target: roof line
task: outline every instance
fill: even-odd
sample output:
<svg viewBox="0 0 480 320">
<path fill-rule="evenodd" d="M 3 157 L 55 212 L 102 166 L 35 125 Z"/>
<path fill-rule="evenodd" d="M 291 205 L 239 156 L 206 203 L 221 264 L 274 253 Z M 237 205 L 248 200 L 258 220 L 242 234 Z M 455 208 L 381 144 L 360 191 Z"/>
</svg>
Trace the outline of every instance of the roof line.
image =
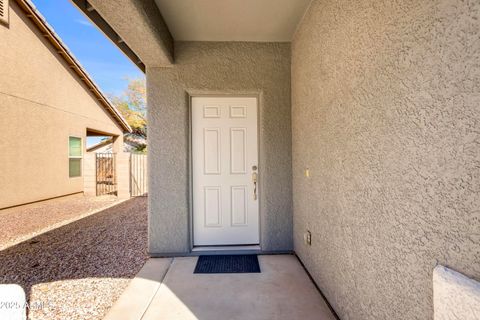
<svg viewBox="0 0 480 320">
<path fill-rule="evenodd" d="M 68 48 L 61 39 L 55 32 L 53 28 L 48 24 L 46 20 L 36 8 L 34 4 L 29 0 L 15 0 L 26 14 L 29 19 L 33 21 L 42 34 L 55 48 L 60 56 L 66 61 L 69 66 L 87 86 L 104 108 L 126 132 L 132 132 L 131 128 L 125 119 L 118 110 L 104 94 Z"/>
<path fill-rule="evenodd" d="M 113 143 L 113 142 L 112 138 L 108 138 L 95 144 L 91 146 L 86 148 L 87 152 L 91 152 L 97 150 L 97 149 L 110 144 Z"/>
<path fill-rule="evenodd" d="M 133 51 L 113 28 L 103 18 L 87 0 L 70 0 L 96 27 L 120 50 L 124 53 L 126 57 L 144 73 L 145 73 L 146 69 L 144 64 L 134 51 Z"/>
</svg>

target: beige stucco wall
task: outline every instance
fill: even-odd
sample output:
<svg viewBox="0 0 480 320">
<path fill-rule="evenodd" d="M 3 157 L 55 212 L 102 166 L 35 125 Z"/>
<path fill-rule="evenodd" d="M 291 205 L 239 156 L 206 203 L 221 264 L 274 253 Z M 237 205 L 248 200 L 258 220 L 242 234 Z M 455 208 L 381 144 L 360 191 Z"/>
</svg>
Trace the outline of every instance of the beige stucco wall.
<svg viewBox="0 0 480 320">
<path fill-rule="evenodd" d="M 189 94 L 250 94 L 259 95 L 260 102 L 259 115 L 260 156 L 259 169 L 259 179 L 261 246 L 264 251 L 292 250 L 291 173 L 290 60 L 290 45 L 277 43 L 247 43 L 177 42 L 175 46 L 175 65 L 170 68 L 147 68 L 147 78 L 149 138 L 149 249 L 151 253 L 184 253 L 190 251 L 189 209 Z"/>
<path fill-rule="evenodd" d="M 0 208 L 83 191 L 83 178 L 68 178 L 68 140 L 70 135 L 86 138 L 86 127 L 114 134 L 121 135 L 122 131 L 104 110 L 87 88 L 75 75 L 50 45 L 24 15 L 14 1 L 10 1 L 10 26 L 0 25 L 0 191 Z"/>
<path fill-rule="evenodd" d="M 475 279 L 480 278 L 480 2 L 453 0 L 415 1 L 376 1 L 314 0 L 292 43 L 292 89 L 294 236 L 295 250 L 342 319 L 375 319 L 382 320 L 433 319 L 432 272 L 438 262 Z M 303 233 L 308 228 L 312 233 L 312 247 L 303 244 Z M 310 168 L 310 178 L 304 177 L 304 168 Z"/>
</svg>

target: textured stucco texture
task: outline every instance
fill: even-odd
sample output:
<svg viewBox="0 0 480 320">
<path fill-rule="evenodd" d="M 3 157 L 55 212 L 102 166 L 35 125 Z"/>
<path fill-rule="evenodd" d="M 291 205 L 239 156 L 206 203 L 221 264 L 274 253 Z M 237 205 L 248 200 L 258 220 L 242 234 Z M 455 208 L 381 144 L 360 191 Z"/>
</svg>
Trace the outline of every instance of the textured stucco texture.
<svg viewBox="0 0 480 320">
<path fill-rule="evenodd" d="M 447 266 L 473 279 L 480 280 L 480 2 L 452 0 L 418 1 L 367 1 L 324 0 L 313 1 L 298 29 L 292 43 L 292 91 L 294 242 L 295 250 L 341 319 L 372 319 L 385 320 L 433 319 L 433 293 L 432 272 L 437 263 Z M 312 246 L 304 245 L 303 234 L 308 228 L 312 233 Z M 305 168 L 311 170 L 308 178 L 304 173 Z"/>
<path fill-rule="evenodd" d="M 434 320 L 476 320 L 480 319 L 480 283 L 444 266 L 438 266 L 434 268 L 433 277 L 434 305 Z"/>
<path fill-rule="evenodd" d="M 144 64 L 151 66 L 161 66 L 170 65 L 173 60 L 173 39 L 154 0 L 91 0 L 87 2 L 92 5 L 95 9 L 108 23 L 125 42 L 129 47 L 134 48 L 136 53 Z"/>
<path fill-rule="evenodd" d="M 189 95 L 198 94 L 237 95 L 250 94 L 259 96 L 259 184 L 261 249 L 265 251 L 287 251 L 293 249 L 292 230 L 291 141 L 290 44 L 272 43 L 251 43 L 195 42 L 175 42 L 175 66 L 168 68 L 147 68 L 147 88 L 149 132 L 149 249 L 151 253 L 184 253 L 190 251 L 189 184 Z"/>
<path fill-rule="evenodd" d="M 0 24 L 0 115 L 0 208 L 6 207 L 83 191 L 84 184 L 83 177 L 69 178 L 68 151 L 69 136 L 81 137 L 85 143 L 87 128 L 119 135 L 121 140 L 122 130 L 104 109 L 88 88 L 71 69 L 60 55 L 38 30 L 14 1 L 10 1 L 9 26 Z"/>
</svg>

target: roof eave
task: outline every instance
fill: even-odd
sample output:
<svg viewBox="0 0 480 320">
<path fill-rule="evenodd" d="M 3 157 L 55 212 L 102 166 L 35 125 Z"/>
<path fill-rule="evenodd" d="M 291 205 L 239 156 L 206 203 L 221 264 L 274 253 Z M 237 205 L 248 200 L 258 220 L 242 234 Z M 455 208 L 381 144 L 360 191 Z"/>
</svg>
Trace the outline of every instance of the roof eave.
<svg viewBox="0 0 480 320">
<path fill-rule="evenodd" d="M 132 129 L 125 119 L 110 101 L 77 60 L 46 20 L 36 8 L 34 4 L 29 0 L 15 0 L 26 14 L 29 19 L 37 26 L 47 40 L 56 48 L 59 55 L 66 61 L 69 66 L 79 77 L 86 85 L 92 93 L 122 129 L 123 132 L 131 133 Z"/>
</svg>

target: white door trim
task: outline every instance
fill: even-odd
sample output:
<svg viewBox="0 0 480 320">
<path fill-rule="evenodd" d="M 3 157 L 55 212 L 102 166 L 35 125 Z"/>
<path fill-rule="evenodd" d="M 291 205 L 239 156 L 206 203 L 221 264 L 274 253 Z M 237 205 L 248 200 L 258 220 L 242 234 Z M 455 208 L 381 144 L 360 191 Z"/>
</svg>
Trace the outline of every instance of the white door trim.
<svg viewBox="0 0 480 320">
<path fill-rule="evenodd" d="M 261 186 L 261 166 L 260 164 L 262 156 L 261 143 L 261 132 L 260 130 L 262 95 L 261 91 L 253 91 L 231 92 L 227 93 L 215 91 L 206 92 L 202 90 L 203 91 L 188 90 L 188 120 L 189 124 L 188 141 L 188 163 L 189 177 L 188 181 L 189 185 L 189 192 L 188 196 L 189 200 L 189 207 L 188 226 L 189 236 L 190 252 L 198 251 L 204 248 L 212 248 L 216 246 L 198 246 L 194 245 L 193 204 L 193 146 L 192 135 L 193 115 L 192 117 L 193 98 L 200 97 L 208 97 L 243 98 L 248 97 L 256 99 L 257 117 L 257 122 L 256 126 L 257 130 L 257 137 L 258 161 L 257 165 L 259 170 L 258 175 L 259 183 L 257 184 L 257 188 Z M 259 243 L 254 245 L 261 253 L 262 233 L 261 235 L 262 225 L 261 219 L 262 211 L 262 207 L 261 192 L 258 198 L 258 234 Z M 231 250 L 241 252 L 246 245 L 230 245 Z"/>
</svg>

